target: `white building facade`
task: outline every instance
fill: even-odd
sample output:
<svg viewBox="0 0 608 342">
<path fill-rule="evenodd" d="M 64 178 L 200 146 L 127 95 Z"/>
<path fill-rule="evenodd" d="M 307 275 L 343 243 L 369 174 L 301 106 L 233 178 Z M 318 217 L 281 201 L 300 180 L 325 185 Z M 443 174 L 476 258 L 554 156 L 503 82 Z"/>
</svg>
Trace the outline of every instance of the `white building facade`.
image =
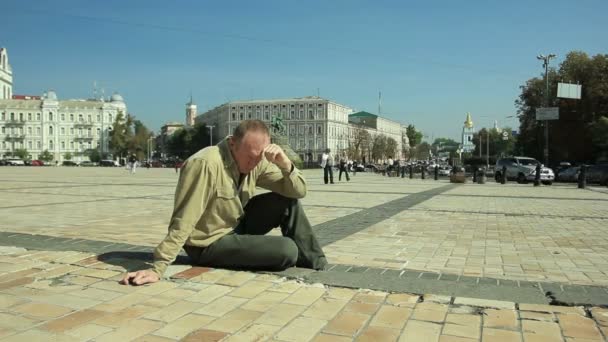
<svg viewBox="0 0 608 342">
<path fill-rule="evenodd" d="M 354 111 L 347 106 L 319 97 L 311 96 L 309 97 L 267 100 L 235 101 L 223 104 L 196 117 L 196 122 L 215 126 L 213 132 L 215 142 L 231 134 L 236 126 L 243 120 L 250 119 L 260 119 L 270 126 L 272 117 L 277 115 L 282 118 L 286 136 L 292 149 L 301 157 L 304 162 L 320 161 L 321 155 L 326 148 L 336 151 L 347 148 L 349 143 L 349 129 L 348 116 Z"/>
<path fill-rule="evenodd" d="M 0 157 L 6 157 L 13 154 L 18 149 L 26 149 L 32 159 L 37 159 L 42 152 L 47 150 L 54 155 L 54 160 L 60 162 L 65 160 L 65 155 L 69 153 L 74 161 L 81 161 L 89 159 L 85 152 L 91 149 L 97 149 L 102 154 L 108 152 L 109 133 L 116 118 L 119 113 L 126 115 L 127 109 L 125 102 L 119 94 L 114 94 L 107 101 L 101 100 L 58 100 L 57 95 L 52 90 L 41 97 L 15 96 L 15 99 L 0 99 Z"/>
<path fill-rule="evenodd" d="M 0 48 L 0 100 L 5 99 L 12 99 L 13 90 L 13 81 L 12 70 L 8 60 L 8 54 L 6 48 Z"/>
<path fill-rule="evenodd" d="M 297 98 L 262 100 L 236 101 L 223 104 L 196 117 L 196 122 L 214 126 L 214 142 L 233 133 L 234 128 L 243 120 L 250 119 L 260 119 L 270 126 L 273 116 L 281 116 L 285 129 L 285 134 L 292 148 L 304 162 L 319 162 L 326 147 L 331 149 L 335 155 L 348 152 L 350 144 L 354 141 L 356 130 L 362 127 L 372 135 L 383 134 L 394 139 L 398 144 L 397 154 L 393 158 L 399 157 L 404 143 L 409 149 L 409 143 L 405 134 L 405 126 L 398 122 L 367 113 L 374 118 L 365 124 L 357 121 L 357 117 L 352 108 L 317 96 Z"/>
</svg>

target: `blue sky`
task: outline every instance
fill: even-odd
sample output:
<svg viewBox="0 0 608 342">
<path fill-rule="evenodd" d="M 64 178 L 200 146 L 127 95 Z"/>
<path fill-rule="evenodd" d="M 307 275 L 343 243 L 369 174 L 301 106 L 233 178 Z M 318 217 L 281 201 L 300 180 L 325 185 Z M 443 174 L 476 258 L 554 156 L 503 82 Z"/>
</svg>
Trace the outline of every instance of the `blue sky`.
<svg viewBox="0 0 608 342">
<path fill-rule="evenodd" d="M 467 1 L 435 0 L 423 1 L 343 0 L 203 1 L 113 0 L 95 1 L 59 0 L 55 1 L 3 0 L 0 10 L 0 46 L 7 48 L 14 75 L 14 93 L 36 95 L 53 88 L 61 99 L 92 97 L 94 80 L 109 95 L 116 90 L 125 98 L 129 111 L 154 131 L 167 121 L 184 121 L 186 104 L 191 91 L 200 113 L 227 101 L 241 99 L 299 97 L 317 94 L 359 110 L 378 112 L 378 92 L 382 91 L 382 114 L 392 119 L 414 125 L 429 137 L 450 137 L 459 140 L 466 113 L 471 111 L 476 127 L 489 126 L 497 119 L 500 125 L 518 126 L 517 120 L 504 118 L 514 114 L 519 88 L 526 80 L 542 73 L 542 63 L 535 58 L 539 53 L 555 53 L 559 57 L 551 63 L 556 67 L 569 50 L 582 50 L 591 55 L 607 53 L 608 0 L 503 1 Z"/>
</svg>

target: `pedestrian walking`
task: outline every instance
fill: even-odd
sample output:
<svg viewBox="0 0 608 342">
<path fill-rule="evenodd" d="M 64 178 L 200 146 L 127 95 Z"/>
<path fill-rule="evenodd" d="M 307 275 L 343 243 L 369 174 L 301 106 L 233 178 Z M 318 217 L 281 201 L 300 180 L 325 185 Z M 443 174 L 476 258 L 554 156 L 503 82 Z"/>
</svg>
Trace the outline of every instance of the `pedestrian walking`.
<svg viewBox="0 0 608 342">
<path fill-rule="evenodd" d="M 328 147 L 323 154 L 322 156 L 321 165 L 324 171 L 324 183 L 327 184 L 329 180 L 330 184 L 334 184 L 333 175 L 333 173 L 334 159 L 330 149 Z"/>
<path fill-rule="evenodd" d="M 339 164 L 339 181 L 341 181 L 341 179 L 343 172 L 345 173 L 346 181 L 350 181 L 350 180 L 347 167 L 347 158 L 345 154 L 343 154 L 340 159 Z"/>
<path fill-rule="evenodd" d="M 135 155 L 136 154 L 132 154 L 129 159 L 129 161 L 130 173 L 133 174 L 136 172 L 137 164 L 137 159 Z"/>
</svg>

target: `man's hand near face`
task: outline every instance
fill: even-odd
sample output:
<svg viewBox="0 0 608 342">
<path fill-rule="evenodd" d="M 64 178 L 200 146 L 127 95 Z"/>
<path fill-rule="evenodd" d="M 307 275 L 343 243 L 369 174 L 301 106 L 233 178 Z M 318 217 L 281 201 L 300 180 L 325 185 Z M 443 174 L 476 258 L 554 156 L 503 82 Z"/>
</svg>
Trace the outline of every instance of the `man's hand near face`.
<svg viewBox="0 0 608 342">
<path fill-rule="evenodd" d="M 269 144 L 264 150 L 264 155 L 267 160 L 272 163 L 276 165 L 282 170 L 290 172 L 292 167 L 292 163 L 291 162 L 281 147 L 275 144 Z"/>
</svg>

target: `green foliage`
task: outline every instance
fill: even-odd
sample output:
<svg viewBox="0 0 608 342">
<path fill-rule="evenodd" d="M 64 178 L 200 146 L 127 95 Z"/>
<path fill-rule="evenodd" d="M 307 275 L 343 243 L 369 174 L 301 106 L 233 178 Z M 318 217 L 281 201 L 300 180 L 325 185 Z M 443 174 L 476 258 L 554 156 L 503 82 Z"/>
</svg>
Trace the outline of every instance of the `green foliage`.
<svg viewBox="0 0 608 342">
<path fill-rule="evenodd" d="M 49 150 L 44 150 L 39 156 L 38 158 L 43 161 L 48 162 L 52 161 L 54 158 L 54 154 L 48 151 Z"/>
<path fill-rule="evenodd" d="M 72 158 L 72 154 L 70 152 L 66 152 L 64 155 L 64 159 L 67 160 L 71 160 Z"/>
<path fill-rule="evenodd" d="M 411 124 L 407 126 L 406 130 L 406 134 L 409 140 L 410 146 L 410 147 L 414 147 L 421 143 L 423 136 L 422 132 L 416 130 L 415 126 Z"/>
<path fill-rule="evenodd" d="M 580 51 L 572 51 L 566 55 L 564 60 L 557 69 L 553 68 L 549 69 L 549 105 L 559 107 L 560 119 L 549 121 L 549 150 L 550 164 L 555 164 L 561 161 L 592 162 L 605 157 L 608 153 L 608 147 L 605 143 L 605 130 L 602 118 L 608 116 L 608 54 L 600 54 L 590 57 L 585 53 Z M 521 87 L 521 93 L 515 102 L 520 118 L 520 131 L 515 148 L 517 153 L 543 160 L 544 130 L 542 123 L 535 120 L 535 109 L 544 105 L 546 88 L 543 72 L 540 76 L 528 80 Z M 582 96 L 581 100 L 567 99 L 557 99 L 557 82 L 577 83 L 582 85 Z"/>
<path fill-rule="evenodd" d="M 30 156 L 28 151 L 26 150 L 28 149 L 19 148 L 21 149 L 16 149 L 13 154 L 14 156 L 24 160 L 30 159 Z"/>
<path fill-rule="evenodd" d="M 512 134 L 512 129 L 509 127 L 505 127 L 504 129 L 500 130 L 484 128 L 473 134 L 473 141 L 475 145 L 475 149 L 472 155 L 475 156 L 479 156 L 481 148 L 481 154 L 485 161 L 485 156 L 488 155 L 487 147 L 489 147 L 489 153 L 490 158 L 497 158 L 504 156 L 515 155 L 515 149 L 516 139 Z M 503 140 L 503 132 L 507 132 L 507 139 Z M 488 132 L 489 134 L 489 146 L 488 145 Z M 481 136 L 481 147 L 480 144 L 480 134 Z"/>
<path fill-rule="evenodd" d="M 196 123 L 194 127 L 180 129 L 173 133 L 167 144 L 168 151 L 171 156 L 180 158 L 180 159 L 184 160 L 202 148 L 209 146 L 210 143 L 209 132 L 205 124 Z"/>
<path fill-rule="evenodd" d="M 90 149 L 85 152 L 85 153 L 89 158 L 90 161 L 95 163 L 99 163 L 102 158 L 100 152 L 96 149 Z"/>
<path fill-rule="evenodd" d="M 109 145 L 112 152 L 118 156 L 125 156 L 133 154 L 137 156 L 138 160 L 142 160 L 147 158 L 148 150 L 148 140 L 152 134 L 144 124 L 140 120 L 136 120 L 135 117 L 130 114 L 124 116 L 122 112 L 119 112 L 112 126 L 112 130 L 110 133 Z"/>
</svg>

